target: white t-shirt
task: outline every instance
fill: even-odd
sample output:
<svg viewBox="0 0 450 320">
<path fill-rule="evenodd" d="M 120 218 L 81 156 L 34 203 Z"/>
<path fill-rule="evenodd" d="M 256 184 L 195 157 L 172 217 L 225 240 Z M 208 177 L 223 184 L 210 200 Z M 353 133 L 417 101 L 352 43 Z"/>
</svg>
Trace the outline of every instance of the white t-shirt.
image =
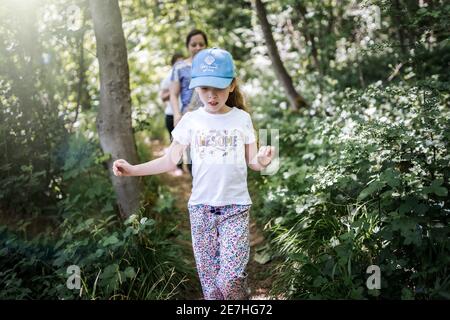
<svg viewBox="0 0 450 320">
<path fill-rule="evenodd" d="M 236 204 L 252 204 L 247 187 L 247 166 L 245 156 L 245 144 L 256 142 L 252 121 L 250 115 L 241 109 L 235 108 L 224 114 L 212 114 L 207 112 L 203 106 L 196 110 L 185 114 L 172 132 L 173 139 L 183 145 L 190 145 L 190 153 L 192 161 L 193 186 L 191 196 L 189 200 L 189 205 L 202 204 L 217 206 Z"/>
</svg>

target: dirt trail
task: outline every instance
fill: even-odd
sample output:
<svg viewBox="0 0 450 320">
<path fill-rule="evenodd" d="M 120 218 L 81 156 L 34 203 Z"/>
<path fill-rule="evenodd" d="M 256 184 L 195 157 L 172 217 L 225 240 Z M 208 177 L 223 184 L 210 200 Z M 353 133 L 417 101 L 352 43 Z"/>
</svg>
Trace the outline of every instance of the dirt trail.
<svg viewBox="0 0 450 320">
<path fill-rule="evenodd" d="M 194 264 L 194 259 L 192 250 L 191 241 L 189 215 L 187 209 L 187 203 L 191 193 L 192 184 L 190 174 L 185 172 L 182 176 L 175 176 L 170 173 L 166 173 L 161 176 L 161 180 L 168 188 L 176 200 L 175 205 L 180 215 L 175 218 L 178 219 L 182 235 L 180 242 L 185 250 L 187 255 Z M 250 259 L 247 270 L 249 276 L 248 280 L 251 291 L 251 300 L 257 299 L 260 300 L 270 299 L 269 292 L 272 282 L 272 278 L 270 275 L 270 264 L 261 264 L 255 261 L 254 257 L 258 248 L 264 245 L 265 241 L 261 231 L 251 216 L 250 219 Z M 163 155 L 165 147 L 159 140 L 154 140 L 150 142 L 153 157 L 159 157 Z M 201 291 L 196 290 L 191 293 L 188 299 L 202 299 Z M 198 278 L 190 280 L 198 282 Z"/>
</svg>

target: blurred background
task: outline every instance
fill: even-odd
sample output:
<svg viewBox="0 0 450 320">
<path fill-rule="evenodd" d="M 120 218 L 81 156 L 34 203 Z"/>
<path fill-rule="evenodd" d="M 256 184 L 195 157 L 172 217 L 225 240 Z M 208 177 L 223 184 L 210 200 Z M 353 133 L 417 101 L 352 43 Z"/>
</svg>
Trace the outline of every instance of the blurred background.
<svg viewBox="0 0 450 320">
<path fill-rule="evenodd" d="M 170 142 L 164 123 L 164 103 L 160 97 L 161 83 L 171 68 L 171 56 L 177 51 L 188 57 L 184 38 L 195 27 L 207 33 L 210 47 L 222 47 L 232 53 L 256 129 L 279 129 L 279 172 L 268 176 L 249 172 L 250 193 L 253 201 L 251 232 L 252 252 L 249 270 L 253 299 L 450 299 L 449 182 L 450 171 L 449 42 L 450 3 L 444 0 L 302 1 L 223 0 L 218 2 L 195 0 L 90 0 L 0 0 L 0 299 L 196 299 L 201 297 L 193 261 L 186 205 L 190 190 L 190 177 L 165 175 L 125 180 L 134 191 L 132 199 L 121 196 L 126 186 L 110 174 L 111 162 L 119 157 L 142 163 L 161 155 Z M 375 264 L 382 279 L 373 281 L 366 269 Z"/>
</svg>

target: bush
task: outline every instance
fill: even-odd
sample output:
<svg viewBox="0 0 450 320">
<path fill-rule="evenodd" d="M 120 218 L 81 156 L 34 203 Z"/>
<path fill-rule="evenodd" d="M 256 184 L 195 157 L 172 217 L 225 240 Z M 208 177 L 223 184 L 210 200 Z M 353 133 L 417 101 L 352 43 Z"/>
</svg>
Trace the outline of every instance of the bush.
<svg viewBox="0 0 450 320">
<path fill-rule="evenodd" d="M 186 282 L 186 275 L 192 275 L 193 271 L 187 262 L 182 259 L 180 248 L 172 243 L 168 238 L 168 232 L 164 229 L 159 229 L 155 221 L 141 216 L 133 215 L 125 222 L 125 226 L 113 216 L 103 219 L 86 218 L 81 215 L 73 216 L 66 218 L 60 228 L 61 234 L 57 236 L 43 235 L 30 241 L 25 241 L 4 227 L 0 228 L 0 240 L 2 249 L 0 253 L 0 282 L 2 299 L 167 299 L 179 296 L 180 292 L 189 286 Z M 68 266 L 77 265 L 81 271 L 81 290 L 72 290 L 67 288 Z"/>
<path fill-rule="evenodd" d="M 28 234 L 29 218 L 16 221 L 18 226 L 14 232 L 4 227 L 0 229 L 0 285 L 3 289 L 0 293 L 1 299 L 166 299 L 182 297 L 186 290 L 194 286 L 186 280 L 194 277 L 194 271 L 190 262 L 184 259 L 181 247 L 172 241 L 178 234 L 168 216 L 174 209 L 174 198 L 166 189 L 159 186 L 154 179 L 147 179 L 147 197 L 152 205 L 150 209 L 146 204 L 139 214 L 131 216 L 125 221 L 121 221 L 115 209 L 115 196 L 106 171 L 103 166 L 108 157 L 102 153 L 96 144 L 80 135 L 70 137 L 62 168 L 58 191 L 62 198 L 53 209 L 59 213 L 53 216 L 55 222 L 46 231 L 42 230 L 35 238 Z M 72 290 L 67 288 L 68 267 L 73 265 L 78 266 L 81 272 L 81 290 Z"/>
<path fill-rule="evenodd" d="M 34 213 L 49 211 L 57 201 L 60 194 L 58 191 L 59 183 L 58 177 L 62 170 L 62 164 L 64 157 L 63 151 L 67 141 L 67 133 L 62 120 L 57 113 L 57 106 L 54 101 L 48 102 L 45 97 L 47 93 L 43 91 L 39 93 L 26 92 L 21 86 L 16 85 L 13 90 L 7 82 L 0 78 L 0 146 L 1 150 L 0 181 L 0 208 L 13 214 L 26 215 Z"/>
<path fill-rule="evenodd" d="M 434 81 L 414 86 L 398 84 L 383 88 L 379 82 L 363 90 L 349 90 L 333 97 L 327 107 L 331 116 L 297 117 L 287 114 L 279 120 L 270 119 L 271 127 L 280 128 L 281 168 L 276 176 L 261 177 L 262 186 L 258 193 L 267 196 L 257 201 L 260 220 L 266 221 L 275 255 L 283 258 L 273 293 L 286 295 L 291 298 L 359 299 L 376 297 L 390 299 L 407 298 L 428 299 L 449 298 L 450 280 L 448 268 L 450 258 L 449 195 L 449 151 L 450 113 L 448 109 L 448 96 L 444 94 L 444 84 Z M 366 286 L 366 269 L 371 265 L 378 265 L 381 270 L 381 290 L 368 290 Z"/>
</svg>

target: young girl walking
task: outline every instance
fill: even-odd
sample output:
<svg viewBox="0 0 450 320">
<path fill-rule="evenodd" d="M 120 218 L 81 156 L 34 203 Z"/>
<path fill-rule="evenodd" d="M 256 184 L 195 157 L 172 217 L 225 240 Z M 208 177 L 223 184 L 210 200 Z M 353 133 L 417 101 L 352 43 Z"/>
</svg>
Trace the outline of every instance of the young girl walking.
<svg viewBox="0 0 450 320">
<path fill-rule="evenodd" d="M 162 157 L 139 165 L 132 165 L 122 159 L 116 160 L 112 166 L 115 176 L 134 176 L 153 175 L 173 170 L 180 159 L 185 148 L 191 146 L 193 181 L 192 193 L 188 203 L 190 218 L 193 249 L 200 281 L 205 299 L 247 299 L 248 295 L 246 267 L 249 259 L 249 213 L 252 202 L 247 189 L 247 166 L 256 171 L 260 171 L 269 165 L 274 155 L 274 147 L 264 146 L 257 150 L 256 140 L 250 115 L 246 112 L 243 98 L 235 78 L 235 68 L 231 54 L 221 49 L 214 48 L 201 50 L 193 60 L 190 87 L 197 91 L 203 106 L 196 110 L 185 114 L 172 132 L 173 140 L 168 153 Z"/>
</svg>

